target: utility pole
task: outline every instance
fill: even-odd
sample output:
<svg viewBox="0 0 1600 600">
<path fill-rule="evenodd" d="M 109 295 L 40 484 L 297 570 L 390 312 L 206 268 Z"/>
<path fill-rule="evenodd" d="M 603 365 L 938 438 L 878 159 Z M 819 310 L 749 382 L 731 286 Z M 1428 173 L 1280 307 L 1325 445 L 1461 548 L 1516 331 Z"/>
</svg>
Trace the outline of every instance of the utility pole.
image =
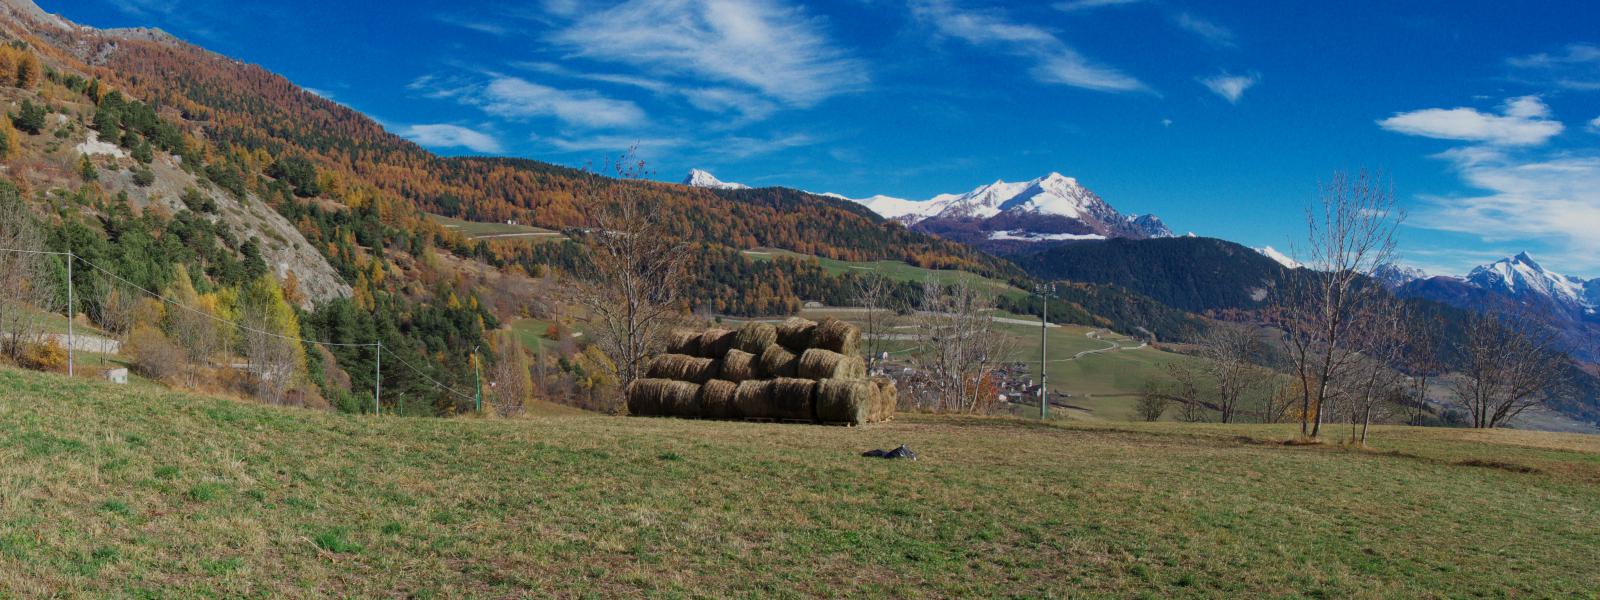
<svg viewBox="0 0 1600 600">
<path fill-rule="evenodd" d="M 476 346 L 473 350 L 473 359 L 475 371 L 475 411 L 481 414 L 482 410 L 482 396 L 481 373 L 481 360 L 477 352 L 481 346 Z"/>
<path fill-rule="evenodd" d="M 68 362 L 68 374 L 71 378 L 75 373 L 75 347 L 74 332 L 75 310 L 73 280 L 73 268 L 74 256 L 71 251 L 70 242 L 70 236 L 68 236 L 69 242 L 67 257 L 67 285 L 68 289 L 67 308 L 68 325 L 67 340 Z"/>
<path fill-rule="evenodd" d="M 376 373 L 374 395 L 374 412 L 375 416 L 381 414 L 380 394 L 381 394 L 381 354 L 382 346 L 381 341 L 374 345 L 376 352 Z"/>
<path fill-rule="evenodd" d="M 1054 291 L 1054 284 L 1040 284 L 1036 289 L 1040 296 L 1042 301 L 1040 349 L 1040 397 L 1039 414 L 1042 421 L 1048 419 L 1047 356 L 1048 347 L 1047 340 L 1048 314 L 1048 302 Z"/>
</svg>

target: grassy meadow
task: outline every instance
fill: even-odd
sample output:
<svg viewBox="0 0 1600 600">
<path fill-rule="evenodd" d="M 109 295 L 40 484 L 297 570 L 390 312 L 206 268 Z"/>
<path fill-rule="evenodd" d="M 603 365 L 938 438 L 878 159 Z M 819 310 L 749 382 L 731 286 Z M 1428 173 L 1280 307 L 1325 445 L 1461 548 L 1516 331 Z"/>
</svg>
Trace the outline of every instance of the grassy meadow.
<svg viewBox="0 0 1600 600">
<path fill-rule="evenodd" d="M 1561 434 L 1379 428 L 1371 450 L 1283 445 L 1293 432 L 1283 427 L 1106 423 L 1044 424 L 1013 419 L 907 416 L 894 423 L 856 428 L 574 415 L 507 420 L 357 417 L 260 406 L 136 385 L 124 387 L 0 368 L 0 597 L 776 597 L 829 596 L 894 597 L 1593 597 L 1600 578 L 1600 438 Z M 922 453 L 916 463 L 861 458 L 860 451 L 904 443 Z"/>
</svg>

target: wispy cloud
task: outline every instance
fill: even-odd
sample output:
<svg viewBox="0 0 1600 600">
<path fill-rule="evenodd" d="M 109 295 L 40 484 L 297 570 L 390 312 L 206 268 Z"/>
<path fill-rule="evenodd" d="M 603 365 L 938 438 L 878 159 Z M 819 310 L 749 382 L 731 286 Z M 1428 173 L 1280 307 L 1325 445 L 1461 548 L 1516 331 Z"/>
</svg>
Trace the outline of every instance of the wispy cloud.
<svg viewBox="0 0 1600 600">
<path fill-rule="evenodd" d="M 1588 128 L 1591 132 L 1600 133 L 1600 117 L 1597 117 L 1588 122 Z"/>
<path fill-rule="evenodd" d="M 1536 96 L 1524 96 L 1507 100 L 1501 107 L 1501 115 L 1486 113 L 1473 108 L 1427 109 L 1399 113 L 1377 122 L 1381 127 L 1395 132 L 1426 137 L 1482 143 L 1499 146 L 1532 146 L 1544 143 L 1564 130 L 1563 124 L 1550 118 L 1549 108 Z"/>
<path fill-rule="evenodd" d="M 465 83 L 428 76 L 415 80 L 408 87 L 438 98 L 450 98 L 479 108 L 489 115 L 510 119 L 549 117 L 570 125 L 591 128 L 603 128 L 637 125 L 645 120 L 645 112 L 631 101 L 612 99 L 592 90 L 569 90 L 556 88 L 513 76 L 493 74 L 487 83 Z"/>
<path fill-rule="evenodd" d="M 701 87 L 681 87 L 656 79 L 632 75 L 600 72 L 586 72 L 573 70 L 553 63 L 531 61 L 513 62 L 516 67 L 530 71 L 570 78 L 638 88 L 663 96 L 681 98 L 691 106 L 709 113 L 722 114 L 736 113 L 741 118 L 734 124 L 742 124 L 764 119 L 779 110 L 780 106 L 757 93 L 723 86 Z"/>
<path fill-rule="evenodd" d="M 1600 45 L 1579 43 L 1567 45 L 1560 53 L 1539 53 L 1507 59 L 1507 63 L 1519 71 L 1519 76 L 1541 83 L 1577 91 L 1600 91 Z"/>
<path fill-rule="evenodd" d="M 449 124 L 419 124 L 403 127 L 397 134 L 422 146 L 441 148 L 459 147 L 486 154 L 499 154 L 503 152 L 503 147 L 497 139 L 490 135 L 470 128 Z"/>
<path fill-rule="evenodd" d="M 1235 35 L 1231 29 L 1204 18 L 1185 12 L 1180 12 L 1173 17 L 1175 23 L 1178 27 L 1194 34 L 1214 45 L 1224 47 L 1233 47 L 1237 45 Z"/>
<path fill-rule="evenodd" d="M 468 17 L 450 13 L 437 15 L 435 19 L 442 23 L 470 30 L 497 36 L 507 36 L 515 31 L 503 24 L 472 17 Z"/>
<path fill-rule="evenodd" d="M 1107 7 L 1127 5 L 1141 2 L 1144 0 L 1072 0 L 1055 3 L 1052 8 L 1065 12 L 1075 12 Z"/>
<path fill-rule="evenodd" d="M 1030 72 L 1038 81 L 1109 92 L 1143 91 L 1149 89 L 1141 81 L 1114 68 L 1094 63 L 1063 42 L 1053 33 L 1035 25 L 1015 22 L 998 12 L 971 10 L 959 7 L 950 0 L 916 0 L 912 6 L 914 14 L 920 19 L 932 25 L 940 35 L 961 40 L 975 46 L 993 48 L 1033 61 Z"/>
<path fill-rule="evenodd" d="M 1260 78 L 1259 74 L 1254 73 L 1247 75 L 1230 75 L 1225 72 L 1218 75 L 1199 79 L 1202 84 L 1213 92 L 1232 103 L 1237 104 L 1242 97 L 1246 90 L 1258 83 Z"/>
<path fill-rule="evenodd" d="M 1520 240 L 1552 245 L 1560 250 L 1555 262 L 1569 267 L 1593 271 L 1600 266 L 1600 214 L 1600 156 L 1560 154 L 1534 158 L 1520 157 L 1503 151 L 1479 147 L 1453 149 L 1438 156 L 1449 161 L 1466 184 L 1488 193 L 1457 197 L 1424 197 L 1427 207 L 1415 214 L 1414 224 L 1427 228 L 1471 234 L 1490 242 Z"/>
<path fill-rule="evenodd" d="M 853 58 L 825 34 L 825 23 L 800 8 L 775 0 L 630 0 L 601 11 L 582 15 L 550 36 L 551 41 L 577 57 L 629 65 L 656 73 L 699 80 L 701 88 L 711 82 L 748 88 L 763 96 L 793 106 L 808 107 L 835 95 L 863 90 L 870 80 L 865 62 Z"/>
</svg>

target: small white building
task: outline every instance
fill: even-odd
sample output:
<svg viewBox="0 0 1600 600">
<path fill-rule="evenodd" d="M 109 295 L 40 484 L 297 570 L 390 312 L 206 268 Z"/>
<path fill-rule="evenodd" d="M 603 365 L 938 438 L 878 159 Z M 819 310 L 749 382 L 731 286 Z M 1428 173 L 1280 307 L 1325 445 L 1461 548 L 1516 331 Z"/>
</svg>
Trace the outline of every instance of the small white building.
<svg viewBox="0 0 1600 600">
<path fill-rule="evenodd" d="M 117 384 L 128 384 L 128 369 L 124 368 L 115 368 L 107 371 L 104 376 L 109 382 Z"/>
</svg>

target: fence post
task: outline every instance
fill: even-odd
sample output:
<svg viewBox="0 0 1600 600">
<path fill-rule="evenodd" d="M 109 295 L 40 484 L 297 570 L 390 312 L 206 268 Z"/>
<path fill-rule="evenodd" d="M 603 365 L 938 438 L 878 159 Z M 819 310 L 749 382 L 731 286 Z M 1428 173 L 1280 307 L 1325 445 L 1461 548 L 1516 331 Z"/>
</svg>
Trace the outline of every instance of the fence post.
<svg viewBox="0 0 1600 600">
<path fill-rule="evenodd" d="M 71 378 L 75 373 L 75 347 L 74 332 L 75 310 L 73 280 L 73 268 L 74 256 L 69 248 L 67 255 L 67 285 L 68 289 L 67 308 L 68 325 L 67 340 L 68 362 L 68 374 Z"/>
<path fill-rule="evenodd" d="M 374 345 L 376 349 L 376 374 L 374 394 L 374 412 L 375 416 L 381 414 L 381 405 L 380 401 L 381 385 L 381 356 L 382 346 L 381 341 Z"/>
</svg>

